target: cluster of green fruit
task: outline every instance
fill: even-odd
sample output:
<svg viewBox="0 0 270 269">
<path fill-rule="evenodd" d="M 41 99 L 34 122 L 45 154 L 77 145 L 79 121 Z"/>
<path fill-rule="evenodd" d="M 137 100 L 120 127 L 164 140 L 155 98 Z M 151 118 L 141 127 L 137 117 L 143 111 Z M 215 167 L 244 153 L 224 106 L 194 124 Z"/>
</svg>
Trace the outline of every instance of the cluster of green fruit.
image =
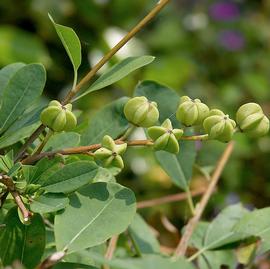
<svg viewBox="0 0 270 269">
<path fill-rule="evenodd" d="M 209 139 L 214 139 L 223 142 L 227 142 L 231 140 L 234 133 L 237 129 L 237 124 L 240 131 L 245 133 L 251 137 L 259 137 L 265 135 L 269 130 L 269 120 L 264 114 L 262 109 L 257 103 L 248 103 L 241 106 L 236 113 L 236 122 L 226 115 L 220 110 L 216 109 L 209 109 L 207 105 L 203 103 L 198 99 L 193 100 L 187 96 L 180 97 L 180 102 L 176 112 L 176 117 L 183 125 L 188 127 L 195 126 L 202 126 Z M 179 146 L 178 141 L 184 132 L 182 129 L 173 129 L 171 122 L 168 118 L 163 122 L 161 126 L 154 126 L 158 120 L 159 116 L 159 111 L 155 102 L 150 102 L 145 96 L 131 98 L 124 107 L 124 113 L 129 122 L 137 126 L 148 128 L 147 132 L 149 136 L 154 142 L 154 148 L 157 150 L 164 150 L 173 153 L 179 153 Z"/>
<path fill-rule="evenodd" d="M 216 109 L 209 109 L 207 105 L 203 103 L 198 99 L 193 100 L 187 96 L 180 97 L 180 102 L 176 112 L 176 117 L 183 125 L 188 127 L 195 126 L 202 126 L 208 139 L 214 139 L 223 142 L 227 142 L 231 140 L 234 133 L 238 130 L 245 133 L 251 137 L 257 137 L 264 136 L 269 130 L 269 119 L 265 116 L 261 107 L 255 103 L 248 103 L 241 106 L 236 113 L 236 122 L 226 115 L 220 110 Z M 184 133 L 182 129 L 173 128 L 171 121 L 167 119 L 159 126 L 155 126 L 159 118 L 159 113 L 157 103 L 149 101 L 145 96 L 131 98 L 124 107 L 124 114 L 128 121 L 135 126 L 147 128 L 147 132 L 154 144 L 154 149 L 158 151 L 163 150 L 175 154 L 179 152 L 179 140 Z M 72 113 L 72 105 L 68 104 L 64 106 L 57 101 L 51 101 L 48 106 L 41 114 L 41 122 L 55 132 L 72 130 L 77 124 L 76 116 Z M 94 154 L 95 159 L 100 162 L 106 167 L 117 167 L 123 169 L 124 165 L 121 155 L 126 151 L 127 143 L 115 144 L 115 142 L 110 136 L 106 135 L 103 139 L 101 146 Z"/>
</svg>

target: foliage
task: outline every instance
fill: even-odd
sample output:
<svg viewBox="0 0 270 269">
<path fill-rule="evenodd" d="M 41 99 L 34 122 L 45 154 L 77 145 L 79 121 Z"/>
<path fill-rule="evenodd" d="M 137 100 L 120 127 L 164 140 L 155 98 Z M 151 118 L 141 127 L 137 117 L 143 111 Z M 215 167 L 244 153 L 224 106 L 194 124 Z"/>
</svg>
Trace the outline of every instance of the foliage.
<svg viewBox="0 0 270 269">
<path fill-rule="evenodd" d="M 235 268 L 240 264 L 251 267 L 256 264 L 256 259 L 270 253 L 269 229 L 270 207 L 246 209 L 241 203 L 225 206 L 214 218 L 209 216 L 208 221 L 199 220 L 229 157 L 228 149 L 233 145 L 228 144 L 216 168 L 206 167 L 207 154 L 212 156 L 213 150 L 199 150 L 202 145 L 220 145 L 233 139 L 243 147 L 244 139 L 261 139 L 269 132 L 269 121 L 263 108 L 255 103 L 248 103 L 237 109 L 238 103 L 233 103 L 234 118 L 215 107 L 219 104 L 224 108 L 220 101 L 216 101 L 214 107 L 209 101 L 209 107 L 199 99 L 193 99 L 163 84 L 170 76 L 171 69 L 161 77 L 156 69 L 148 69 L 147 65 L 158 66 L 153 56 L 130 56 L 118 61 L 109 69 L 100 71 L 99 77 L 89 84 L 101 67 L 117 52 L 112 49 L 102 58 L 105 62 L 93 66 L 90 72 L 77 83 L 79 67 L 83 64 L 83 48 L 77 35 L 73 29 L 57 23 L 48 15 L 73 67 L 72 87 L 62 102 L 55 100 L 46 105 L 40 98 L 45 87 L 46 77 L 45 67 L 41 64 L 32 62 L 43 57 L 45 66 L 50 69 L 47 52 L 37 40 L 27 47 L 28 39 L 22 32 L 17 38 L 24 40 L 23 48 L 36 51 L 27 58 L 20 55 L 16 58 L 24 62 L 11 63 L 14 57 L 0 57 L 0 62 L 8 64 L 0 70 L 0 152 L 0 268 L 28 268 L 84 268 L 97 269 L 101 268 L 124 269 L 175 268 L 200 269 Z M 128 164 L 134 165 L 136 147 L 142 147 L 145 154 L 151 154 L 151 161 L 158 170 L 156 176 L 163 174 L 178 192 L 182 191 L 187 203 L 190 217 L 186 227 L 178 224 L 181 236 L 173 246 L 177 250 L 164 252 L 162 237 L 158 240 L 156 234 L 138 209 L 136 200 L 140 195 L 129 180 L 123 181 L 120 177 L 129 177 Z M 134 91 L 133 96 L 119 95 L 106 105 L 102 103 L 96 113 L 89 119 L 75 102 L 85 100 L 98 91 L 101 95 L 109 85 L 133 85 Z M 195 200 L 192 196 L 195 169 L 203 175 L 204 193 L 200 202 L 195 207 Z M 178 44 L 166 39 L 160 25 L 161 30 L 152 36 L 160 40 L 156 45 L 150 37 L 146 41 L 158 50 L 163 46 L 167 48 Z M 130 82 L 132 72 L 144 67 L 147 79 L 136 84 Z M 162 213 L 162 223 L 170 233 L 176 233 L 176 229 Z M 96 10 L 97 4 L 83 4 L 75 1 L 82 13 L 89 12 L 89 5 Z M 261 78 L 243 75 L 243 81 L 256 85 Z M 183 66 L 189 66 L 188 72 L 192 72 L 193 64 L 188 60 L 182 59 Z M 157 57 L 158 65 L 163 61 L 173 64 L 173 56 L 165 59 Z M 223 49 L 233 49 L 239 48 L 226 43 L 223 39 Z M 180 81 L 185 81 L 191 74 L 180 74 Z M 166 5 L 169 1 L 161 0 L 153 10 L 161 5 Z M 7 27 L 0 30 L 8 33 L 16 30 Z M 135 34 L 131 30 L 123 45 Z M 4 37 L 5 42 L 13 42 L 7 33 Z M 221 81 L 221 88 L 231 86 Z M 168 23 L 168 31 L 174 26 Z M 142 20 L 140 28 L 146 24 Z M 93 23 L 87 14 L 86 19 Z M 217 12 L 214 6 L 212 12 Z"/>
</svg>

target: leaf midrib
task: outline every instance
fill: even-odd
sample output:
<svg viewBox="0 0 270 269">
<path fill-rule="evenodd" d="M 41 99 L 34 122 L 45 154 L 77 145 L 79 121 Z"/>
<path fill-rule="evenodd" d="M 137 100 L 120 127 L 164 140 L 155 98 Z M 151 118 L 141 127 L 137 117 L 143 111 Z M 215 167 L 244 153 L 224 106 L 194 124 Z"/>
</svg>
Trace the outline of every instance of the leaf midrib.
<svg viewBox="0 0 270 269">
<path fill-rule="evenodd" d="M 115 197 L 113 197 L 100 211 L 93 219 L 78 232 L 70 241 L 63 249 L 63 251 L 69 250 L 68 249 L 68 247 L 83 233 L 92 223 L 93 225 L 93 223 L 104 211 L 112 202 L 114 199 L 115 201 Z"/>
</svg>

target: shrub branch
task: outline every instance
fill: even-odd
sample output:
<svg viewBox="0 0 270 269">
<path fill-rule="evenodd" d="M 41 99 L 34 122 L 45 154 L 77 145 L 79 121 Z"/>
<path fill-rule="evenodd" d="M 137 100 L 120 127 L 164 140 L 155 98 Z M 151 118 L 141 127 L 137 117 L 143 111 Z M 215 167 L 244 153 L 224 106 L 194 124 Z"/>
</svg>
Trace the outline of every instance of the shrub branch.
<svg viewBox="0 0 270 269">
<path fill-rule="evenodd" d="M 92 79 L 100 69 L 105 64 L 131 39 L 142 29 L 170 2 L 170 0 L 160 0 L 152 10 L 125 36 L 121 39 L 119 43 L 118 43 L 93 67 L 72 90 L 68 93 L 63 102 L 63 104 L 65 104 L 69 103 L 72 99 L 80 90 L 80 89 Z"/>
<path fill-rule="evenodd" d="M 84 154 L 89 154 L 89 152 L 93 152 L 101 147 L 101 144 L 92 144 L 92 145 L 76 147 L 53 151 L 48 152 L 44 152 L 36 155 L 30 156 L 21 161 L 22 164 L 31 164 L 45 157 L 53 157 L 58 154 L 63 155 Z M 119 144 L 127 143 L 128 146 L 151 146 L 153 145 L 153 141 L 148 139 L 149 140 L 139 140 L 125 141 L 118 139 L 114 141 L 116 142 L 114 143 Z M 186 140 L 193 141 L 197 140 L 201 141 L 206 139 L 206 135 L 200 135 L 202 136 L 195 135 L 197 136 L 184 136 L 179 139 L 180 140 Z"/>
<path fill-rule="evenodd" d="M 222 172 L 233 150 L 234 144 L 233 142 L 229 142 L 227 146 L 221 157 L 218 162 L 214 172 L 211 178 L 210 184 L 202 197 L 200 201 L 197 205 L 195 209 L 195 213 L 193 217 L 191 218 L 186 226 L 185 231 L 176 249 L 174 254 L 174 258 L 177 258 L 181 256 L 184 256 L 187 250 L 189 241 L 200 219 L 209 200 L 215 189 Z"/>
<path fill-rule="evenodd" d="M 17 192 L 13 181 L 9 176 L 5 175 L 0 175 L 0 182 L 4 184 L 7 188 L 7 189 L 11 194 L 13 197 L 15 202 L 19 208 L 23 216 L 24 221 L 26 221 L 27 222 L 32 215 L 32 214 L 25 206 L 21 198 L 19 193 Z"/>
</svg>

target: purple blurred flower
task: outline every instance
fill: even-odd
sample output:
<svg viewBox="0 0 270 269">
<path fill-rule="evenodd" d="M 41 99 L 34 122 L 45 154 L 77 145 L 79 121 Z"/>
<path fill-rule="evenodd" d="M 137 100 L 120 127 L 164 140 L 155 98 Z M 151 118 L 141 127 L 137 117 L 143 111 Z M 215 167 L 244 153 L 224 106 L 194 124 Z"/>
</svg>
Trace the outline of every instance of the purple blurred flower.
<svg viewBox="0 0 270 269">
<path fill-rule="evenodd" d="M 211 17 L 215 20 L 220 21 L 228 21 L 236 19 L 239 15 L 239 9 L 237 5 L 231 2 L 226 1 L 220 1 L 222 2 L 218 2 L 210 6 L 209 13 Z"/>
<path fill-rule="evenodd" d="M 223 30 L 219 35 L 219 42 L 221 46 L 227 50 L 232 51 L 238 51 L 242 49 L 244 47 L 245 43 L 245 39 L 242 33 L 237 31 L 229 30 Z"/>
</svg>

